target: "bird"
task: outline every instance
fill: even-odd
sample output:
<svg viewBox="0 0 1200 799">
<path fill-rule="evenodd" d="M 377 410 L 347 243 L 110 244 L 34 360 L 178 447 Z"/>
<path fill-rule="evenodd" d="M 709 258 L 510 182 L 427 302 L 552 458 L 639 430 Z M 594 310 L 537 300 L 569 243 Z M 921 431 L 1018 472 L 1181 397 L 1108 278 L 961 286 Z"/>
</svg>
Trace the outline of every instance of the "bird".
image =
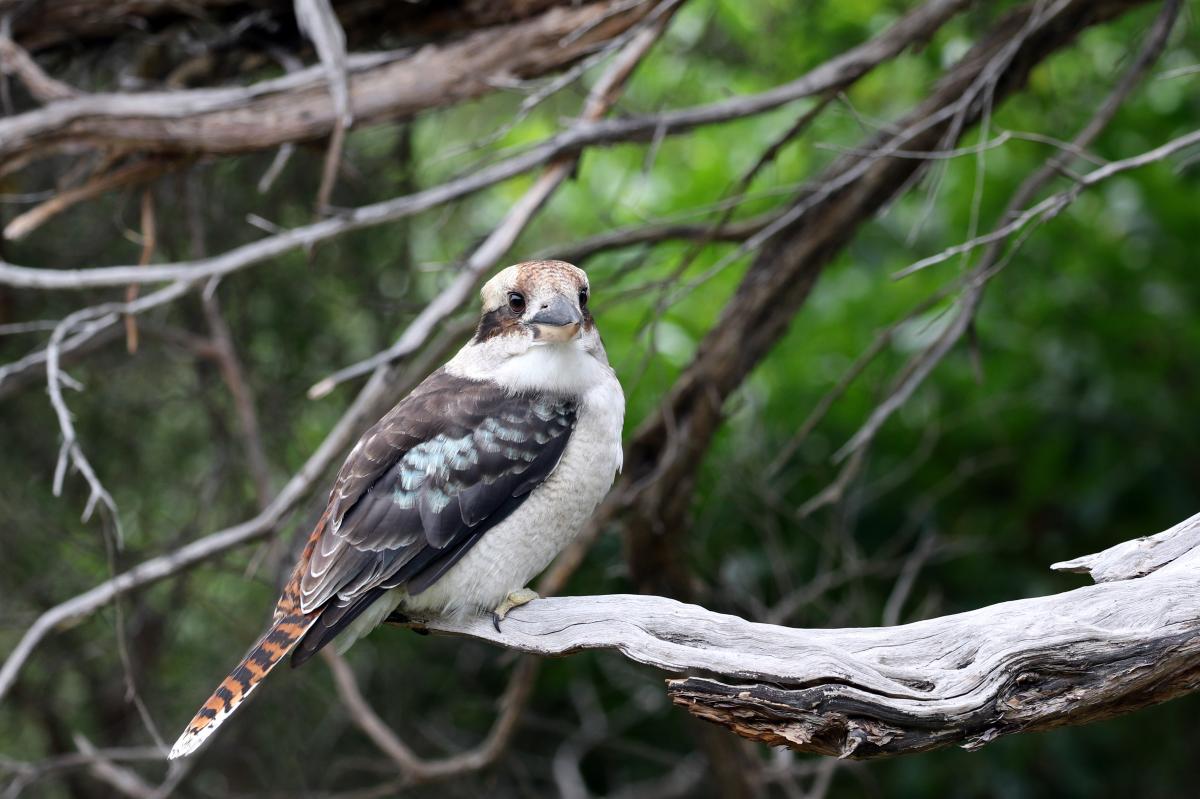
<svg viewBox="0 0 1200 799">
<path fill-rule="evenodd" d="M 622 464 L 623 390 L 609 361 L 589 306 L 590 285 L 585 271 L 561 260 L 519 262 L 500 271 L 481 288 L 481 317 L 473 338 L 362 435 L 339 471 L 320 516 L 277 603 L 270 626 L 193 717 L 169 753 L 171 760 L 191 754 L 224 722 L 288 653 L 295 668 L 336 638 L 341 650 L 395 614 L 425 617 L 491 612 L 496 628 L 510 610 L 538 597 L 527 586 L 578 533 L 611 487 Z"/>
</svg>

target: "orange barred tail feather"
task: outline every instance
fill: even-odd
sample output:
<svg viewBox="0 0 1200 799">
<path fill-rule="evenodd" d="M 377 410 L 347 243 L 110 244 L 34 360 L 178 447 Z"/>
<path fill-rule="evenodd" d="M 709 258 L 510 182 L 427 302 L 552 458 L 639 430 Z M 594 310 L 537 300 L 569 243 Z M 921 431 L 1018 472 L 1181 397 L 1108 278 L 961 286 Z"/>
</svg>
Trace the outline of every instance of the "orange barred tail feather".
<svg viewBox="0 0 1200 799">
<path fill-rule="evenodd" d="M 272 625 L 198 711 L 174 745 L 168 757 L 173 760 L 191 754 L 234 712 L 254 689 L 299 642 L 316 622 L 321 614 L 320 608 L 304 614 L 301 604 L 300 584 L 306 565 L 327 522 L 329 513 L 327 508 L 316 524 L 275 608 Z"/>
<path fill-rule="evenodd" d="M 279 617 L 198 711 L 170 751 L 169 758 L 174 759 L 191 754 L 229 717 L 254 690 L 262 679 L 292 650 L 318 618 L 319 612 L 302 614 L 297 607 Z"/>
</svg>

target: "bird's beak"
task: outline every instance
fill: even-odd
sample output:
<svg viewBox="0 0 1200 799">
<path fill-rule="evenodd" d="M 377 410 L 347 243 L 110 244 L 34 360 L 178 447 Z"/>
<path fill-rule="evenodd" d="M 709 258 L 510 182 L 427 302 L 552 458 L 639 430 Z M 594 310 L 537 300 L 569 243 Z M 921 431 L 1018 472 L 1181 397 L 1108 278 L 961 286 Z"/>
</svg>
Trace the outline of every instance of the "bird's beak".
<svg viewBox="0 0 1200 799">
<path fill-rule="evenodd" d="M 535 339 L 548 342 L 565 342 L 579 336 L 582 322 L 582 315 L 571 300 L 561 295 L 557 295 L 542 306 L 529 322 L 534 332 Z"/>
</svg>

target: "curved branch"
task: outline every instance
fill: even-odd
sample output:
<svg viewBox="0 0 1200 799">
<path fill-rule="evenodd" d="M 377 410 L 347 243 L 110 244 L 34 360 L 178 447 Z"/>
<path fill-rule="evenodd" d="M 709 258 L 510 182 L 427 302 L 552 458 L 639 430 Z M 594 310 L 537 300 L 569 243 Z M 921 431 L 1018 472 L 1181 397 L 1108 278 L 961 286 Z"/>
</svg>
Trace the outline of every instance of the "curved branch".
<svg viewBox="0 0 1200 799">
<path fill-rule="evenodd" d="M 540 661 L 530 657 L 523 658 L 517 663 L 504 693 L 499 702 L 499 714 L 482 742 L 472 749 L 442 758 L 427 760 L 420 757 L 377 715 L 359 689 L 354 673 L 342 657 L 329 649 L 324 649 L 323 656 L 333 675 L 336 690 L 352 721 L 394 762 L 406 783 L 420 783 L 436 781 L 483 769 L 494 763 L 505 750 L 517 728 L 520 717 L 531 696 L 540 666 Z"/>
<path fill-rule="evenodd" d="M 486 615 L 461 621 L 437 619 L 418 622 L 419 628 L 489 641 L 512 649 L 544 655 L 562 655 L 588 649 L 613 649 L 638 662 L 673 672 L 704 672 L 667 681 L 670 698 L 693 714 L 755 740 L 828 755 L 861 758 L 910 753 L 952 745 L 975 749 L 1003 735 L 1086 723 L 1173 699 L 1200 686 L 1200 513 L 1167 532 L 1054 568 L 1099 564 L 1128 577 L 1053 595 L 1007 602 L 967 612 L 894 627 L 810 630 L 759 624 L 657 596 L 629 595 L 548 598 L 512 610 L 498 633 Z M 1147 551 L 1170 556 L 1146 558 Z"/>
</svg>

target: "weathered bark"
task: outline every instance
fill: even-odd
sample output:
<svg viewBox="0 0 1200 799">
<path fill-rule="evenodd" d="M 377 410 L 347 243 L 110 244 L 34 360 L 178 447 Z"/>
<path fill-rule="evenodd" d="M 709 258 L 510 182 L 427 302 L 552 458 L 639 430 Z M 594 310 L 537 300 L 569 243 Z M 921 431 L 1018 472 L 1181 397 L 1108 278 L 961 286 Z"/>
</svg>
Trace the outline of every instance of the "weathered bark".
<svg viewBox="0 0 1200 799">
<path fill-rule="evenodd" d="M 809 752 L 855 758 L 913 753 L 953 745 L 973 750 L 1003 735 L 1089 723 L 1171 699 L 1200 688 L 1200 518 L 1200 514 L 1161 534 L 1053 567 L 1060 570 L 1091 570 L 1103 583 L 1054 595 L 1002 603 L 973 611 L 889 628 L 805 630 L 754 623 L 660 597 L 624 595 L 540 599 L 511 612 L 497 633 L 488 617 L 423 622 L 425 629 L 487 640 L 509 648 L 546 655 L 561 655 L 587 649 L 615 649 L 633 660 L 676 673 L 700 673 L 667 681 L 670 698 L 697 716 L 755 740 Z"/>
<path fill-rule="evenodd" d="M 1086 28 L 1108 21 L 1141 4 L 1143 0 L 1073 1 L 1051 19 L 1037 26 L 1029 23 L 1045 4 L 1033 3 L 1009 13 L 948 72 L 928 98 L 892 128 L 901 132 L 875 135 L 835 163 L 796 200 L 794 218 L 760 250 L 721 317 L 701 343 L 695 357 L 656 412 L 642 424 L 629 444 L 618 498 L 626 525 L 626 544 L 631 574 L 639 590 L 687 598 L 690 593 L 683 542 L 696 473 L 722 416 L 723 403 L 780 340 L 826 268 L 862 226 L 871 220 L 927 163 L 921 159 L 889 157 L 878 153 L 892 148 L 918 152 L 950 147 L 976 122 L 987 105 L 1000 103 L 1023 86 L 1033 68 L 1069 44 Z M 982 79 L 994 80 L 994 91 L 980 91 L 959 109 L 966 93 Z M 1019 44 L 1006 64 L 996 60 L 1017 40 Z"/>
<path fill-rule="evenodd" d="M 190 155 L 243 153 L 326 136 L 333 131 L 337 115 L 323 67 L 319 65 L 245 87 L 133 93 L 92 94 L 61 100 L 0 121 L 0 174 L 10 172 L 36 159 L 60 152 L 96 149 L 144 154 Z M 349 91 L 355 125 L 361 126 L 410 117 L 420 112 L 478 97 L 514 80 L 531 78 L 554 72 L 591 53 L 645 17 L 657 4 L 649 2 L 626 8 L 622 0 L 605 1 L 554 8 L 516 23 L 489 28 L 415 50 L 355 55 L 350 58 Z"/>
</svg>

